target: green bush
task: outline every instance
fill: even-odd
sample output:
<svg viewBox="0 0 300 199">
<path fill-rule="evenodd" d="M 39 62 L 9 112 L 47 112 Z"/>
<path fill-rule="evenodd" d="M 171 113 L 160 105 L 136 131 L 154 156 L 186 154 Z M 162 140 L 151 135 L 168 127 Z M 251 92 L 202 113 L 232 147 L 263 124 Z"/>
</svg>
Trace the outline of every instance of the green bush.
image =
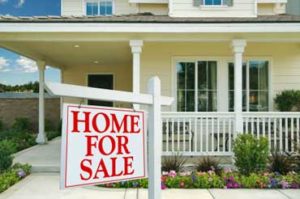
<svg viewBox="0 0 300 199">
<path fill-rule="evenodd" d="M 48 140 L 51 140 L 59 136 L 61 136 L 61 132 L 59 131 L 48 131 L 46 132 Z"/>
<path fill-rule="evenodd" d="M 298 90 L 286 90 L 278 94 L 277 94 L 274 100 L 276 104 L 279 111 L 292 111 L 293 109 L 297 111 L 299 111 L 300 109 L 300 91 Z"/>
<path fill-rule="evenodd" d="M 182 170 L 185 163 L 186 163 L 187 159 L 182 156 L 182 155 L 177 154 L 172 156 L 166 157 L 164 157 L 162 163 L 162 171 L 173 171 L 171 170 L 178 172 Z"/>
<path fill-rule="evenodd" d="M 250 173 L 262 171 L 266 168 L 267 161 L 269 152 L 268 147 L 268 140 L 265 138 L 257 138 L 252 135 L 248 134 L 243 134 L 245 135 L 239 135 L 234 142 L 233 151 L 235 155 L 235 164 L 241 173 L 245 175 L 249 175 Z"/>
<path fill-rule="evenodd" d="M 30 172 L 31 166 L 27 165 L 28 164 L 23 165 L 19 164 L 15 164 L 12 168 L 4 172 L 5 173 L 0 174 L 0 193 L 1 193 L 19 181 L 23 178 L 30 174 Z"/>
<path fill-rule="evenodd" d="M 16 118 L 12 126 L 12 130 L 13 129 L 17 131 L 27 132 L 32 131 L 32 127 L 30 122 L 28 118 L 23 118 L 19 117 L 21 118 Z"/>
<path fill-rule="evenodd" d="M 31 133 L 18 130 L 12 129 L 8 129 L 10 130 L 5 130 L 0 133 L 0 140 L 10 140 L 14 142 L 16 144 L 17 150 L 18 151 L 25 149 L 36 144 L 35 141 L 35 139 L 36 135 Z"/>
<path fill-rule="evenodd" d="M 196 170 L 199 171 L 203 172 L 214 171 L 218 174 L 220 174 L 221 170 L 221 167 L 220 169 L 219 164 L 217 160 L 213 159 L 212 158 L 208 156 L 209 157 L 206 157 L 199 161 L 196 165 Z"/>
<path fill-rule="evenodd" d="M 7 140 L 4 140 L 0 141 L 0 173 L 1 173 L 6 170 L 12 165 L 13 159 L 12 154 L 16 152 L 16 144 L 14 142 Z"/>
</svg>

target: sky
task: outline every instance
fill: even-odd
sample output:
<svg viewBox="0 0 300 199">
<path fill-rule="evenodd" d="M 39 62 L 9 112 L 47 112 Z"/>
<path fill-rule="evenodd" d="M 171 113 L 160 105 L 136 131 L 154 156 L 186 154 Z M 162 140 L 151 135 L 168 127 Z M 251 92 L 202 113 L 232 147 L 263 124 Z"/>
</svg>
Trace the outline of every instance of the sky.
<svg viewBox="0 0 300 199">
<path fill-rule="evenodd" d="M 38 70 L 36 65 L 34 61 L 4 49 L 0 48 L 0 83 L 8 85 L 14 85 L 27 83 L 31 81 L 38 81 Z M 0 15 L 25 16 L 35 16 L 56 15 L 60 15 L 60 0 L 0 0 Z M 60 73 L 58 69 L 47 67 L 46 71 L 45 76 L 46 81 L 60 82 Z"/>
</svg>

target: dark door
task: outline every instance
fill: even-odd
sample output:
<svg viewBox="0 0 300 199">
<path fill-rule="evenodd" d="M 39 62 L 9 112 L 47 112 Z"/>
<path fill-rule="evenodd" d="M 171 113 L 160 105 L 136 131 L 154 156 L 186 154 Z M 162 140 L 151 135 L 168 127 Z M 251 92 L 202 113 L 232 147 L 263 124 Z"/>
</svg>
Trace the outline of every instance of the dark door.
<svg viewBox="0 0 300 199">
<path fill-rule="evenodd" d="M 113 75 L 109 74 L 91 74 L 93 75 L 88 75 L 88 86 L 91 87 L 98 88 L 109 89 L 113 90 Z M 105 106 L 113 107 L 113 102 L 102 101 L 92 100 L 88 100 L 88 105 Z"/>
</svg>

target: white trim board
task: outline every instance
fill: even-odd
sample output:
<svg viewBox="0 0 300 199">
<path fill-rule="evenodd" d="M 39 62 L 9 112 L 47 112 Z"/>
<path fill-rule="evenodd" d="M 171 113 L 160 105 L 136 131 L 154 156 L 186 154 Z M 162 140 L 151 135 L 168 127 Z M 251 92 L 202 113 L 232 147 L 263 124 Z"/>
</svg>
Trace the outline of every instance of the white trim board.
<svg viewBox="0 0 300 199">
<path fill-rule="evenodd" d="M 117 32 L 126 33 L 300 33 L 300 23 L 230 23 L 207 23 L 203 24 L 191 23 L 187 23 L 183 24 L 179 23 L 0 23 L 0 33 L 12 33 L 41 32 L 39 33 L 48 32 L 71 32 L 86 33 L 90 32 L 105 33 L 119 33 Z"/>
</svg>

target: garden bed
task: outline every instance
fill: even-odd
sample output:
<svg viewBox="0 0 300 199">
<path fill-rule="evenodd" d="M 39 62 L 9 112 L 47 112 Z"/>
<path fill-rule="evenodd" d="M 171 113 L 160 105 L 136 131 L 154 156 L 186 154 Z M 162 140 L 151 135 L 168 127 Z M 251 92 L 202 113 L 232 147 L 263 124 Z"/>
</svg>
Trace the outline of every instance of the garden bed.
<svg viewBox="0 0 300 199">
<path fill-rule="evenodd" d="M 30 174 L 30 172 L 31 166 L 30 166 L 26 164 L 23 165 L 19 164 L 15 164 L 14 166 L 7 170 L 1 173 L 0 174 L 0 193 L 4 192 L 6 190 L 10 187 L 18 182 L 23 179 Z"/>
<path fill-rule="evenodd" d="M 248 176 L 242 175 L 238 172 L 234 172 L 226 168 L 219 176 L 214 171 L 202 172 L 191 172 L 177 173 L 174 171 L 167 172 L 163 172 L 161 179 L 161 189 L 170 189 L 174 188 L 178 189 L 201 189 L 214 188 L 237 189 L 241 188 L 262 189 L 300 189 L 300 173 L 291 172 L 285 175 L 282 175 L 278 173 L 271 173 L 267 172 L 263 173 L 253 173 Z M 99 187 L 116 188 L 148 188 L 148 179 L 139 179 L 141 180 L 127 181 L 117 183 L 113 183 L 102 185 Z"/>
</svg>

